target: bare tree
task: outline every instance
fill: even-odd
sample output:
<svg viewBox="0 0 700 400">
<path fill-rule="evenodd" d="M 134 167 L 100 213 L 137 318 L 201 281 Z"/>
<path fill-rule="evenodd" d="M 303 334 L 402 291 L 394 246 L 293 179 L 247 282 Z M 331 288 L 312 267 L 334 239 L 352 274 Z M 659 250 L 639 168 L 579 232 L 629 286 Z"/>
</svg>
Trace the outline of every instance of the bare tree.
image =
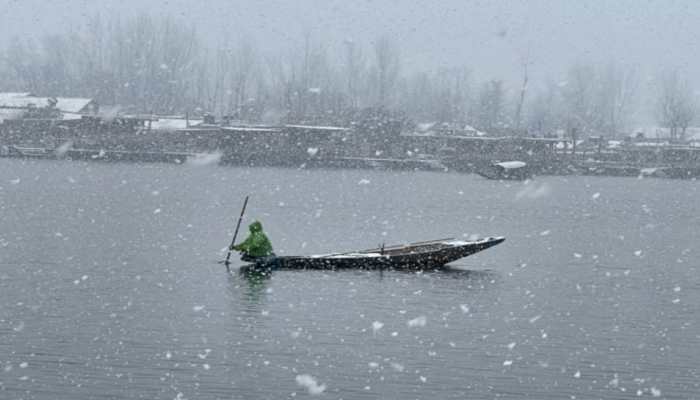
<svg viewBox="0 0 700 400">
<path fill-rule="evenodd" d="M 375 41 L 374 46 L 376 60 L 377 80 L 377 87 L 378 93 L 377 104 L 382 107 L 388 107 L 391 99 L 392 93 L 398 77 L 400 65 L 399 54 L 399 50 L 393 42 L 388 36 L 385 35 L 380 37 Z"/>
<path fill-rule="evenodd" d="M 365 62 L 362 53 L 362 51 L 353 40 L 348 39 L 343 42 L 346 47 L 346 60 L 345 64 L 346 76 L 346 94 L 347 92 L 349 106 L 354 109 L 358 108 L 360 105 L 360 96 L 359 92 L 361 88 L 361 75 L 365 68 Z"/>
<path fill-rule="evenodd" d="M 600 117 L 598 121 L 598 129 L 602 132 L 608 133 L 614 137 L 618 136 L 620 131 L 624 130 L 628 122 L 629 116 L 634 106 L 634 101 L 638 86 L 638 81 L 636 72 L 633 68 L 619 66 L 611 62 L 608 66 L 601 70 L 599 77 L 598 91 L 595 110 Z"/>
<path fill-rule="evenodd" d="M 465 68 L 441 68 L 437 72 L 427 84 L 432 88 L 433 96 L 427 100 L 432 102 L 433 108 L 429 108 L 435 119 L 442 122 L 457 123 L 461 124 L 466 122 L 469 97 L 469 71 Z"/>
<path fill-rule="evenodd" d="M 696 101 L 689 83 L 682 77 L 678 71 L 664 72 L 659 80 L 658 116 L 660 124 L 669 129 L 671 140 L 685 140 L 686 129 L 694 118 L 696 113 Z"/>
<path fill-rule="evenodd" d="M 41 84 L 41 76 L 39 68 L 40 62 L 40 56 L 35 47 L 33 42 L 29 40 L 23 40 L 18 37 L 14 37 L 11 42 L 6 52 L 6 58 L 9 69 L 8 75 L 12 77 L 10 80 L 16 82 L 16 90 L 28 91 L 35 92 L 39 91 Z"/>
<path fill-rule="evenodd" d="M 505 126 L 502 120 L 503 115 L 504 91 L 502 81 L 498 80 L 492 80 L 483 84 L 482 88 L 479 95 L 478 112 L 477 120 L 479 127 L 491 133 L 498 128 Z"/>
<path fill-rule="evenodd" d="M 528 129 L 536 133 L 547 136 L 554 134 L 558 126 L 559 121 L 558 117 L 562 112 L 560 98 L 560 89 L 555 82 L 549 80 L 545 85 L 544 89 L 536 95 L 530 103 L 528 115 Z"/>
<path fill-rule="evenodd" d="M 523 78 L 520 90 L 518 99 L 516 104 L 516 108 L 514 120 L 514 123 L 516 131 L 520 129 L 522 112 L 528 86 L 529 75 L 528 72 L 530 60 L 529 62 L 529 56 L 523 59 L 522 64 L 523 74 Z"/>
<path fill-rule="evenodd" d="M 558 85 L 550 84 L 537 94 L 530 86 L 531 66 L 526 56 L 522 63 L 522 80 L 518 87 L 508 88 L 498 79 L 484 83 L 476 93 L 471 92 L 468 68 L 445 68 L 403 76 L 400 72 L 401 61 L 398 46 L 386 35 L 371 43 L 372 57 L 363 57 L 363 44 L 347 40 L 332 47 L 307 32 L 298 47 L 280 55 L 262 54 L 250 38 L 222 35 L 218 46 L 210 47 L 200 42 L 195 28 L 174 19 L 143 15 L 122 20 L 118 17 L 102 18 L 97 14 L 83 26 L 35 40 L 13 39 L 0 52 L 0 82 L 3 90 L 30 91 L 40 95 L 93 97 L 103 104 L 121 104 L 140 112 L 181 113 L 194 111 L 236 115 L 245 120 L 326 122 L 351 121 L 360 107 L 371 105 L 405 113 L 409 118 L 458 124 L 470 123 L 491 132 L 511 127 L 517 130 L 525 127 L 545 134 L 562 129 L 584 137 L 594 133 L 615 135 L 627 128 L 635 103 L 639 79 L 634 69 L 613 64 L 604 67 L 580 64 L 571 67 L 565 80 Z M 695 113 L 695 101 L 688 83 L 675 72 L 659 80 L 658 119 L 669 128 L 674 139 L 682 138 Z M 512 101 L 513 109 L 505 110 L 506 96 Z M 341 62 L 333 60 L 339 53 Z"/>
<path fill-rule="evenodd" d="M 222 105 L 222 111 L 227 114 L 232 113 L 238 119 L 248 119 L 248 112 L 250 93 L 253 89 L 252 85 L 255 79 L 255 67 L 257 63 L 257 58 L 254 49 L 249 39 L 243 39 L 236 49 L 227 51 L 226 69 L 224 72 L 224 86 L 229 88 L 225 94 L 226 99 Z"/>
<path fill-rule="evenodd" d="M 576 140 L 580 135 L 585 137 L 597 129 L 597 119 L 599 116 L 594 109 L 594 104 L 597 81 L 597 77 L 595 69 L 589 65 L 578 64 L 569 69 L 567 81 L 562 84 L 562 96 L 565 114 L 567 131 L 571 133 L 572 137 L 576 136 Z"/>
</svg>

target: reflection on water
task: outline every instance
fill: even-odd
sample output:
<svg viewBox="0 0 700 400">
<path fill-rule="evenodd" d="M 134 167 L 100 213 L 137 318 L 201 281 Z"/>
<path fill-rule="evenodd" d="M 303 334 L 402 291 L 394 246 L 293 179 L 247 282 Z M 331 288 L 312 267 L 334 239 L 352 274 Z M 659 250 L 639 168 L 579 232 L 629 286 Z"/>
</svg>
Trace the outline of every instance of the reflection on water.
<svg viewBox="0 0 700 400">
<path fill-rule="evenodd" d="M 497 271 L 493 270 L 474 270 L 451 268 L 447 268 L 438 272 L 443 274 L 447 277 L 458 279 L 464 279 L 476 281 L 492 281 L 494 282 L 498 279 L 500 279 L 500 275 Z"/>
<path fill-rule="evenodd" d="M 246 301 L 252 304 L 259 303 L 269 285 L 269 282 L 271 278 L 271 272 L 262 270 L 250 269 L 240 269 L 238 272 L 239 278 L 243 278 L 244 286 L 244 295 Z M 239 282 L 242 279 L 238 279 Z"/>
<path fill-rule="evenodd" d="M 308 394 L 297 382 L 297 376 L 309 375 L 326 388 L 324 396 L 335 398 L 581 398 L 697 398 L 700 360 L 696 321 L 700 319 L 699 218 L 698 186 L 693 182 L 591 178 L 537 178 L 549 190 L 541 196 L 518 196 L 525 184 L 488 181 L 465 175 L 451 174 L 173 167 L 0 160 L 2 173 L 21 183 L 8 185 L 0 181 L 0 383 L 0 398 L 56 399 L 131 398 L 165 399 L 298 398 Z M 420 272 L 378 271 L 276 271 L 269 275 L 242 274 L 210 261 L 230 239 L 238 210 L 231 210 L 231 200 L 251 193 L 248 217 L 262 219 L 278 254 L 314 254 L 445 237 L 506 235 L 508 242 L 460 261 L 455 269 Z"/>
</svg>

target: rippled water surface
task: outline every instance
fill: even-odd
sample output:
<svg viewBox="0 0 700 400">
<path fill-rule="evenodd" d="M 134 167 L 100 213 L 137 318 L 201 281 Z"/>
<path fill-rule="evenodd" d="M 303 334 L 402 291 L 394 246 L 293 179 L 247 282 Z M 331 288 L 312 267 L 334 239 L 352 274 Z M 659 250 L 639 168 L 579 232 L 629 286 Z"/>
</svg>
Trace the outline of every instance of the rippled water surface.
<svg viewBox="0 0 700 400">
<path fill-rule="evenodd" d="M 538 399 L 591 398 L 619 399 L 645 397 L 683 399 L 700 397 L 700 250 L 700 183 L 692 181 L 571 177 L 540 177 L 528 183 L 505 183 L 459 174 L 225 168 L 209 166 L 146 165 L 0 160 L 0 398 L 17 399 L 215 399 L 358 398 L 529 398 Z M 423 273 L 379 272 L 277 272 L 268 278 L 227 273 L 220 264 L 246 193 L 251 195 L 246 222 L 259 217 L 279 254 L 302 254 L 360 249 L 387 244 L 447 237 L 506 235 L 506 243 L 459 261 L 452 271 Z"/>
</svg>

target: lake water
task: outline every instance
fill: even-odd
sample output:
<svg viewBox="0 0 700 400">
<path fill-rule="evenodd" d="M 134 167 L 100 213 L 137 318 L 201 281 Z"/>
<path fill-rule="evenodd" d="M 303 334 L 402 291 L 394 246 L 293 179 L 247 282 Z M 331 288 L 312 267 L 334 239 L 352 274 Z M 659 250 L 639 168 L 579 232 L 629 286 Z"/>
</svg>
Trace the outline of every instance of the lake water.
<svg viewBox="0 0 700 400">
<path fill-rule="evenodd" d="M 246 169 L 211 166 L 0 160 L 0 399 L 275 399 L 292 398 L 393 399 L 483 399 L 647 398 L 687 399 L 700 397 L 700 183 L 693 181 L 583 177 L 539 177 L 528 183 L 490 181 L 473 175 L 342 170 Z M 507 242 L 458 262 L 454 271 L 417 273 L 385 272 L 276 272 L 267 279 L 227 272 L 217 261 L 224 258 L 245 194 L 251 194 L 245 222 L 260 218 L 278 254 L 303 254 L 372 248 L 379 245 L 448 237 L 507 236 Z"/>
</svg>

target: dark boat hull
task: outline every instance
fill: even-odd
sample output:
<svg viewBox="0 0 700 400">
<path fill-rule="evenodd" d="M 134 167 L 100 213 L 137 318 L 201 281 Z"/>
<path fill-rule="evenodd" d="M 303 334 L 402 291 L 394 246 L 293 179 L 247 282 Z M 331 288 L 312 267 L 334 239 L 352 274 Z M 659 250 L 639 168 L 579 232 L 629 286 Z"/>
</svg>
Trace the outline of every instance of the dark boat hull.
<svg viewBox="0 0 700 400">
<path fill-rule="evenodd" d="M 494 246 L 503 242 L 506 238 L 499 237 L 495 238 L 488 238 L 476 241 L 463 242 L 457 241 L 429 242 L 419 245 L 390 248 L 383 255 L 381 249 L 368 250 L 355 253 L 335 254 L 320 256 L 282 256 L 270 257 L 245 267 L 247 269 L 276 270 L 280 269 L 293 270 L 329 270 L 352 269 L 382 270 L 386 269 L 403 270 L 417 270 L 442 268 L 447 264 Z"/>
</svg>

